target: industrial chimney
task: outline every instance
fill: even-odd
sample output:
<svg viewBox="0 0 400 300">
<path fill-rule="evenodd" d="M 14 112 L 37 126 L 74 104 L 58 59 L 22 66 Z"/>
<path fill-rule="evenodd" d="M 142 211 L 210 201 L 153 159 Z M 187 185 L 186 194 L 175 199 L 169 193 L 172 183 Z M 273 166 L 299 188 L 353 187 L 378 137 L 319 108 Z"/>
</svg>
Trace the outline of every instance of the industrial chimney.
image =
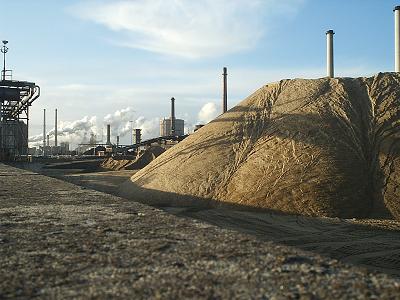
<svg viewBox="0 0 400 300">
<path fill-rule="evenodd" d="M 140 144 L 141 140 L 141 129 L 134 129 L 134 140 L 135 144 Z"/>
<path fill-rule="evenodd" d="M 334 32 L 333 30 L 329 30 L 326 32 L 327 42 L 327 76 L 331 78 L 335 77 L 334 76 L 334 66 L 333 47 L 333 38 Z"/>
<path fill-rule="evenodd" d="M 394 11 L 395 17 L 395 72 L 400 72 L 400 6 L 396 6 L 393 11 Z"/>
<path fill-rule="evenodd" d="M 223 112 L 224 114 L 227 110 L 227 69 L 225 66 L 223 69 L 223 95 L 222 104 Z"/>
<path fill-rule="evenodd" d="M 106 144 L 109 145 L 111 145 L 111 138 L 110 140 L 111 132 L 111 125 L 109 124 L 107 124 L 107 140 Z"/>
<path fill-rule="evenodd" d="M 44 109 L 43 112 L 44 113 L 43 116 L 43 154 L 45 150 L 44 150 L 46 146 L 46 109 Z"/>
<path fill-rule="evenodd" d="M 173 96 L 171 99 L 171 135 L 175 136 L 175 99 Z"/>
<path fill-rule="evenodd" d="M 58 135 L 57 128 L 58 120 L 57 109 L 55 109 L 55 147 L 59 146 L 58 145 L 57 139 Z"/>
</svg>

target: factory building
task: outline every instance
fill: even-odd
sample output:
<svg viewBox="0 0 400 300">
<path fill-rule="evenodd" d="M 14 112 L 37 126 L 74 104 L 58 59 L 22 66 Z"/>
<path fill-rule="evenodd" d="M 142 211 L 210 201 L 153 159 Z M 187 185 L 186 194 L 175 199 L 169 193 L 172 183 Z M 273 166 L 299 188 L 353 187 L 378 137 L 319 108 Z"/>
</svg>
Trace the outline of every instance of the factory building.
<svg viewBox="0 0 400 300">
<path fill-rule="evenodd" d="M 183 136 L 184 134 L 184 120 L 175 118 L 175 99 L 173 96 L 171 99 L 171 113 L 170 118 L 165 118 L 161 120 L 160 121 L 160 135 L 161 137 L 166 136 Z"/>
<path fill-rule="evenodd" d="M 172 128 L 172 122 L 170 118 L 166 119 L 165 118 L 161 120 L 160 121 L 160 136 L 170 136 L 174 135 L 176 136 L 180 136 L 184 135 L 184 120 L 180 119 L 174 119 L 175 123 L 175 132 L 173 135 Z"/>
</svg>

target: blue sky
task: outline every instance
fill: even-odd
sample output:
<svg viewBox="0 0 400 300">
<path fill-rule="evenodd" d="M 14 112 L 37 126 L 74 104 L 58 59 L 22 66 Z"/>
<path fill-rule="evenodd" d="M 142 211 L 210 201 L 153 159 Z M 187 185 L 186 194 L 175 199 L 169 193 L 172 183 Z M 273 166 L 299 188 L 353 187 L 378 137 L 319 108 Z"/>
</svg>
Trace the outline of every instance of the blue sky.
<svg viewBox="0 0 400 300">
<path fill-rule="evenodd" d="M 42 108 L 49 110 L 48 129 L 52 127 L 54 109 L 59 108 L 60 127 L 70 128 L 87 123 L 83 130 L 97 131 L 99 137 L 106 121 L 114 124 L 113 131 L 123 135 L 122 142 L 129 142 L 127 131 L 129 120 L 134 121 L 134 126 L 143 128 L 145 136 L 149 137 L 158 133 L 158 119 L 169 114 L 169 98 L 176 97 L 177 116 L 186 120 L 189 125 L 207 121 L 220 112 L 222 67 L 227 66 L 229 79 L 229 107 L 233 106 L 262 85 L 283 78 L 316 78 L 325 76 L 325 31 L 332 28 L 335 32 L 335 69 L 338 76 L 368 76 L 380 71 L 393 71 L 394 25 L 392 8 L 400 2 L 388 0 L 185 0 L 89 0 L 85 1 L 67 0 L 0 0 L 2 11 L 2 25 L 0 29 L 0 38 L 9 40 L 8 68 L 14 69 L 14 79 L 34 81 L 42 87 L 42 96 L 34 104 L 31 111 L 31 135 L 41 134 Z M 77 143 L 82 138 L 82 131 L 76 131 L 74 136 L 63 137 Z"/>
</svg>

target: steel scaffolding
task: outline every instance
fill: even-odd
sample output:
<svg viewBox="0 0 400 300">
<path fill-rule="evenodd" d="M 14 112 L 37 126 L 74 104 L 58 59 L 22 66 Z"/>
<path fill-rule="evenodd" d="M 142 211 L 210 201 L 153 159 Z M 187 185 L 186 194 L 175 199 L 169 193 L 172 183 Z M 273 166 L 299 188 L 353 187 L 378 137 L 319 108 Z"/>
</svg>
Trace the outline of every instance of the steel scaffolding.
<svg viewBox="0 0 400 300">
<path fill-rule="evenodd" d="M 0 82 L 0 161 L 9 160 L 16 160 L 28 154 L 28 137 L 29 115 L 29 108 L 32 104 L 40 95 L 40 87 L 31 82 L 22 81 L 6 80 L 7 76 L 4 72 L 8 70 L 3 70 L 4 73 Z"/>
</svg>

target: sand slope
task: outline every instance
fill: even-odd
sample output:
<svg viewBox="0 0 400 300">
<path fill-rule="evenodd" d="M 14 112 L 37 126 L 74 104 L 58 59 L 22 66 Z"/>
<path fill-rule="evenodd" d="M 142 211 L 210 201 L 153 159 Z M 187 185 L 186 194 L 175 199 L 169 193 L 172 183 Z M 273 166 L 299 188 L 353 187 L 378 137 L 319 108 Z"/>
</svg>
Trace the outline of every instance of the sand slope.
<svg viewBox="0 0 400 300">
<path fill-rule="evenodd" d="M 133 159 L 122 158 L 116 157 L 111 157 L 107 158 L 102 162 L 100 166 L 104 169 L 117 171 L 122 170 L 135 170 L 143 168 L 149 164 L 154 159 L 165 151 L 165 149 L 159 146 L 152 146 L 142 152 L 136 157 Z"/>
<path fill-rule="evenodd" d="M 301 79 L 285 80 L 264 86 L 239 104 L 160 156 L 132 177 L 130 181 L 121 186 L 121 194 L 153 204 L 173 202 L 184 205 L 194 199 L 209 199 L 308 215 L 351 217 L 379 217 L 392 216 L 400 218 L 400 191 L 399 187 L 400 175 L 399 143 L 400 113 L 400 75 L 392 73 L 381 73 L 371 78 L 348 78 L 305 80 Z"/>
</svg>

